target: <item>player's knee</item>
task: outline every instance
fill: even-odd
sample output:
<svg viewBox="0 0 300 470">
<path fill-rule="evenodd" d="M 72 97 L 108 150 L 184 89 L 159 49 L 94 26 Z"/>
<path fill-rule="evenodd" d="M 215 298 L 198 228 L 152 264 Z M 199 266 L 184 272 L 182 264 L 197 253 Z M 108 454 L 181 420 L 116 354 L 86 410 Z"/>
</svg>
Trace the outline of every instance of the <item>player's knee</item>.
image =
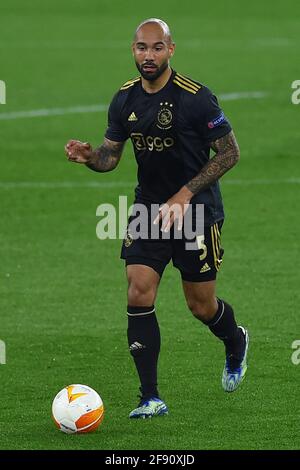
<svg viewBox="0 0 300 470">
<path fill-rule="evenodd" d="M 155 296 L 155 288 L 144 283 L 137 281 L 133 281 L 129 283 L 128 292 L 128 304 L 133 306 L 137 305 L 150 305 L 154 304 Z"/>
<path fill-rule="evenodd" d="M 210 321 L 213 317 L 215 313 L 214 304 L 213 306 L 212 302 L 203 300 L 204 301 L 194 300 L 190 300 L 192 301 L 188 301 L 188 306 L 194 317 L 204 322 L 205 323 Z"/>
</svg>

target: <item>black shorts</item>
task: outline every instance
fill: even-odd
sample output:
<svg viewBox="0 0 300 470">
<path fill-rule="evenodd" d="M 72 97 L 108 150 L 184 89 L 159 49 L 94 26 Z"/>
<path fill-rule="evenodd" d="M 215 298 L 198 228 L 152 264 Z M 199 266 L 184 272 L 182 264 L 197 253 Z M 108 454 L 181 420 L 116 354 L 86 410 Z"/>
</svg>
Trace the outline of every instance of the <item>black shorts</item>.
<svg viewBox="0 0 300 470">
<path fill-rule="evenodd" d="M 223 224 L 223 219 L 213 225 L 204 227 L 204 234 L 197 237 L 197 249 L 187 250 L 186 245 L 187 240 L 185 238 L 179 239 L 146 239 L 141 238 L 133 239 L 128 230 L 124 239 L 121 252 L 121 258 L 126 260 L 126 265 L 140 264 L 152 267 L 161 277 L 167 264 L 172 259 L 173 265 L 180 271 L 182 279 L 186 281 L 197 282 L 201 282 L 215 280 L 221 265 L 224 251 L 221 246 L 221 228 Z"/>
</svg>

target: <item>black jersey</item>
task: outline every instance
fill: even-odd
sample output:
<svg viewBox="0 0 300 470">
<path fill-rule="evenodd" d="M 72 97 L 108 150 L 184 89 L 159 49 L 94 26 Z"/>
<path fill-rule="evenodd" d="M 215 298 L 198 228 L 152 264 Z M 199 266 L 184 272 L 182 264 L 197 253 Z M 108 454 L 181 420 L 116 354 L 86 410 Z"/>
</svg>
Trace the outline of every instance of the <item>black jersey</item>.
<svg viewBox="0 0 300 470">
<path fill-rule="evenodd" d="M 108 126 L 105 136 L 112 141 L 126 141 L 129 137 L 133 144 L 136 159 L 138 166 L 138 185 L 136 189 L 136 198 L 137 202 L 154 203 L 164 203 L 200 172 L 202 167 L 209 161 L 210 143 L 230 132 L 231 127 L 218 104 L 217 99 L 207 87 L 172 70 L 172 74 L 166 85 L 156 93 L 150 94 L 143 89 L 141 79 L 137 78 L 126 82 L 116 94 L 111 102 L 108 115 Z M 206 189 L 198 193 L 191 199 L 191 203 L 201 203 L 205 205 L 205 225 L 211 225 L 224 217 L 222 200 L 218 181 Z"/>
</svg>

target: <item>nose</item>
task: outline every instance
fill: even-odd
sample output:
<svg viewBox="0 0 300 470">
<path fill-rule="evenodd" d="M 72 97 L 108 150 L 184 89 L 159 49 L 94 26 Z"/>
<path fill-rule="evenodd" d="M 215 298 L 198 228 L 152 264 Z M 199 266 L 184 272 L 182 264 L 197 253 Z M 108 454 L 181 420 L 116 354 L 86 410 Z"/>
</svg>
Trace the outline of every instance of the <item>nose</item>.
<svg viewBox="0 0 300 470">
<path fill-rule="evenodd" d="M 154 61 L 154 57 L 153 50 L 151 48 L 147 48 L 146 50 L 145 59 L 149 61 L 151 60 Z"/>
</svg>

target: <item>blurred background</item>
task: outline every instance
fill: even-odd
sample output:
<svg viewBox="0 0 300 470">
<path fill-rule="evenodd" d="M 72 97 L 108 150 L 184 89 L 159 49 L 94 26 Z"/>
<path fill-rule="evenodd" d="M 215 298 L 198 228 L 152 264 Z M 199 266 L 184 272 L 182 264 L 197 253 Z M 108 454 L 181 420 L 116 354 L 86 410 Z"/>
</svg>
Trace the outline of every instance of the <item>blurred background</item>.
<svg viewBox="0 0 300 470">
<path fill-rule="evenodd" d="M 292 81 L 299 79 L 300 9 L 298 0 L 240 2 L 236 0 L 207 2 L 193 0 L 185 3 L 153 0 L 149 3 L 97 0 L 50 0 L 40 1 L 2 0 L 0 6 L 0 79 L 6 82 L 6 104 L 0 104 L 0 238 L 0 339 L 6 342 L 7 363 L 1 365 L 2 389 L 0 449 L 299 449 L 299 367 L 291 363 L 292 341 L 300 339 L 299 300 L 299 208 L 300 196 L 299 131 L 300 107 L 291 103 Z M 96 207 L 103 202 L 117 205 L 119 196 L 127 194 L 132 202 L 136 176 L 136 166 L 130 141 L 117 169 L 109 174 L 98 174 L 66 160 L 63 148 L 70 137 L 100 145 L 107 124 L 106 109 L 112 97 L 124 82 L 137 75 L 130 48 L 135 27 L 147 17 L 160 17 L 169 24 L 177 46 L 172 65 L 177 71 L 207 85 L 217 96 L 235 131 L 241 150 L 241 162 L 221 180 L 227 218 L 223 231 L 224 261 L 218 284 L 218 294 L 234 305 L 238 321 L 249 328 L 251 340 L 248 374 L 244 384 L 235 394 L 225 395 L 220 386 L 224 358 L 223 347 L 187 310 L 182 293 L 179 273 L 170 266 L 165 272 L 156 306 L 161 327 L 160 390 L 171 411 L 167 420 L 131 423 L 126 416 L 137 403 L 138 384 L 133 365 L 127 351 L 126 281 L 123 263 L 119 258 L 121 242 L 117 240 L 100 241 L 96 237 Z M 99 432 L 85 436 L 63 436 L 51 423 L 51 402 L 56 393 L 71 382 L 88 384 L 99 392 L 105 404 L 106 416 Z"/>
</svg>

